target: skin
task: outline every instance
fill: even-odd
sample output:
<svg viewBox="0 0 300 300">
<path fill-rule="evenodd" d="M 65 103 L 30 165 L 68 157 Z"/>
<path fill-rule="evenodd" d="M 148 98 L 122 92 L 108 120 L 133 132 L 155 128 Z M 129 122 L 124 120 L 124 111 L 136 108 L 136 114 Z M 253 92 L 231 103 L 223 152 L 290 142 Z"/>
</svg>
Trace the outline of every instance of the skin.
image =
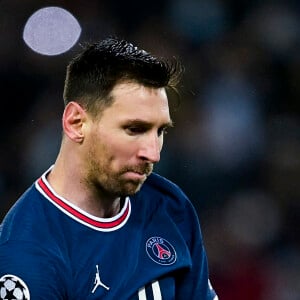
<svg viewBox="0 0 300 300">
<path fill-rule="evenodd" d="M 48 176 L 48 180 L 55 192 L 88 213 L 98 217 L 112 217 L 120 211 L 122 197 L 136 193 L 153 170 L 153 165 L 160 160 L 160 153 L 162 149 L 165 130 L 173 124 L 170 117 L 167 95 L 164 88 L 149 88 L 133 82 L 124 82 L 116 85 L 112 91 L 113 103 L 104 109 L 98 117 L 94 118 L 76 102 L 70 102 L 65 108 L 63 116 L 63 125 L 64 135 L 60 151 L 53 168 Z"/>
</svg>

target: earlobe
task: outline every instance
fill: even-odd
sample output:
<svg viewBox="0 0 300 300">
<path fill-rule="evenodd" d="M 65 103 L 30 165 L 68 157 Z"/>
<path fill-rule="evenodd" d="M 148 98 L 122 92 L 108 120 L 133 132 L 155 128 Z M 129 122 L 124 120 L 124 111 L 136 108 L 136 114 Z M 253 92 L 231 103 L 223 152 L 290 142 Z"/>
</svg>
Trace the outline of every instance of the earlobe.
<svg viewBox="0 0 300 300">
<path fill-rule="evenodd" d="M 84 109 L 76 102 L 71 101 L 67 104 L 64 110 L 62 122 L 63 124 L 63 129 L 65 134 L 72 140 L 77 143 L 82 143 L 84 138 L 83 129 L 82 131 L 84 122 L 86 119 L 86 113 Z"/>
</svg>

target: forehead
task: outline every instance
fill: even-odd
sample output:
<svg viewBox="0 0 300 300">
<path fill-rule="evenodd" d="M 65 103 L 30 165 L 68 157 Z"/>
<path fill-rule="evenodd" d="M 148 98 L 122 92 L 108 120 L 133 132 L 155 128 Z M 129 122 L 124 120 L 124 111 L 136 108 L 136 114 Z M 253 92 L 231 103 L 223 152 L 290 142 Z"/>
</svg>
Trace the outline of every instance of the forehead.
<svg viewBox="0 0 300 300">
<path fill-rule="evenodd" d="M 170 122 L 169 108 L 167 95 L 164 88 L 158 88 L 146 87 L 141 84 L 130 82 L 123 83 L 117 84 L 114 88 L 111 93 L 112 99 L 112 105 L 105 109 L 103 113 L 106 114 L 114 114 L 114 117 L 119 118 L 138 118 L 142 120 L 160 122 Z"/>
</svg>

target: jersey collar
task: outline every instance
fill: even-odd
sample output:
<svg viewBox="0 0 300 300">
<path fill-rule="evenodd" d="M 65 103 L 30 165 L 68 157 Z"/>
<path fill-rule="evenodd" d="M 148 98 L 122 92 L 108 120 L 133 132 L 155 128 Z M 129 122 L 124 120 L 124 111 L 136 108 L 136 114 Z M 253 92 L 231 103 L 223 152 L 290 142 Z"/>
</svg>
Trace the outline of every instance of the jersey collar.
<svg viewBox="0 0 300 300">
<path fill-rule="evenodd" d="M 37 190 L 48 200 L 64 213 L 73 219 L 82 224 L 96 230 L 105 232 L 117 230 L 125 225 L 131 213 L 131 207 L 130 198 L 126 197 L 123 207 L 119 213 L 115 216 L 111 218 L 99 218 L 92 215 L 84 211 L 69 201 L 58 195 L 52 188 L 46 178 L 47 173 L 49 172 L 51 168 L 43 174 L 35 183 Z"/>
</svg>

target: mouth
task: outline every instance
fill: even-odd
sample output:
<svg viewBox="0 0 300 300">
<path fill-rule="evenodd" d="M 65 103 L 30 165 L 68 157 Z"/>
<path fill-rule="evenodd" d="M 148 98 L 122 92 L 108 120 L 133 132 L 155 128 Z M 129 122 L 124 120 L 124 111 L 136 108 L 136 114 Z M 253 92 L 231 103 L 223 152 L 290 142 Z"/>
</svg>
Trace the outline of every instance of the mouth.
<svg viewBox="0 0 300 300">
<path fill-rule="evenodd" d="M 131 179 L 134 180 L 144 181 L 150 175 L 152 171 L 152 166 L 148 165 L 150 166 L 148 166 L 141 168 L 134 168 L 125 170 L 124 174 Z"/>
<path fill-rule="evenodd" d="M 126 173 L 125 171 L 125 176 L 129 179 L 136 181 L 136 180 L 140 181 L 144 181 L 147 177 L 148 175 L 145 173 L 138 172 L 132 171 L 127 171 Z"/>
</svg>

